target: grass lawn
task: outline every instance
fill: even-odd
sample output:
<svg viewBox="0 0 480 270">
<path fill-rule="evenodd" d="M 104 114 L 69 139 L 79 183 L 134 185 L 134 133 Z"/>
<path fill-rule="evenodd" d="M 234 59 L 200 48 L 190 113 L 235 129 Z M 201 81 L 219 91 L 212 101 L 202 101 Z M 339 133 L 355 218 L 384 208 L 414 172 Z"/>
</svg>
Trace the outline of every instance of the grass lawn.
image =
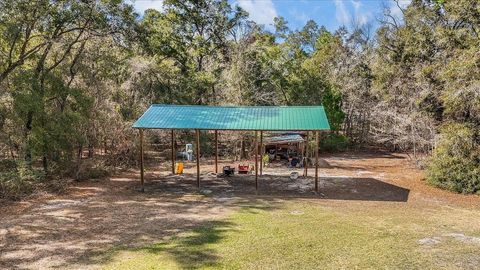
<svg viewBox="0 0 480 270">
<path fill-rule="evenodd" d="M 124 172 L 103 181 L 87 181 L 74 183 L 65 194 L 36 198 L 0 207 L 0 269 L 335 269 L 480 269 L 480 197 L 451 193 L 428 186 L 422 181 L 423 173 L 412 166 L 404 156 L 363 153 L 347 153 L 324 157 L 326 165 L 322 168 L 320 182 L 320 195 L 312 195 L 313 178 L 290 181 L 288 168 L 272 167 L 261 180 L 258 195 L 255 195 L 254 177 L 250 176 L 219 178 L 203 174 L 202 188 L 212 191 L 207 196 L 196 189 L 195 167 L 186 167 L 187 173 L 181 176 L 171 176 L 167 167 L 159 168 L 163 175 L 147 174 L 146 193 L 138 192 L 138 171 Z M 213 171 L 211 166 L 204 171 Z"/>
<path fill-rule="evenodd" d="M 134 249 L 116 248 L 108 252 L 109 259 L 104 268 L 109 269 L 289 269 L 455 269 L 461 268 L 474 269 L 480 267 L 480 218 L 479 211 L 441 206 L 427 209 L 413 205 L 388 202 L 331 201 L 296 199 L 280 201 L 266 200 L 250 205 L 242 205 L 226 219 L 213 221 L 194 229 L 145 247 Z"/>
</svg>

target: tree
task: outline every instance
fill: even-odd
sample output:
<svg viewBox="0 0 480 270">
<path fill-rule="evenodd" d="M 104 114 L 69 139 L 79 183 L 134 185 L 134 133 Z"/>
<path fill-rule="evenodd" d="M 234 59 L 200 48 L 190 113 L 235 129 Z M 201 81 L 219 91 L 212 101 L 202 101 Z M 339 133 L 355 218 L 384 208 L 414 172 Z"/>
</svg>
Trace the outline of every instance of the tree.
<svg viewBox="0 0 480 270">
<path fill-rule="evenodd" d="M 13 29 L 12 35 L 5 35 L 0 44 L 8 44 L 8 57 L 2 65 L 1 77 L 3 81 L 10 74 L 12 84 L 8 88 L 13 99 L 12 104 L 15 119 L 23 124 L 23 152 L 28 164 L 32 159 L 32 153 L 42 156 L 44 168 L 47 172 L 49 158 L 58 159 L 62 150 L 68 150 L 70 146 L 69 139 L 75 135 L 74 130 L 75 123 L 81 121 L 81 117 L 86 117 L 89 106 L 89 99 L 79 88 L 71 87 L 76 77 L 78 63 L 82 61 L 83 54 L 88 43 L 101 37 L 109 37 L 114 39 L 125 33 L 133 22 L 132 7 L 117 1 L 63 1 L 59 2 L 43 1 L 8 1 L 3 3 L 7 9 L 6 13 L 2 12 L 1 29 Z M 9 16 L 15 13 L 21 14 L 23 9 L 28 10 L 25 15 Z M 21 72 L 13 72 L 21 67 Z"/>
<path fill-rule="evenodd" d="M 157 60 L 172 59 L 182 74 L 179 84 L 188 98 L 189 103 L 203 104 L 208 102 L 215 97 L 216 91 L 215 84 L 221 70 L 228 61 L 228 39 L 233 37 L 233 30 L 246 18 L 246 13 L 239 8 L 233 9 L 226 0 L 218 1 L 211 0 L 193 1 L 184 1 L 170 0 L 164 2 L 165 12 L 160 12 L 152 10 L 147 11 L 142 23 L 146 33 L 145 46 L 147 52 L 162 56 Z"/>
</svg>

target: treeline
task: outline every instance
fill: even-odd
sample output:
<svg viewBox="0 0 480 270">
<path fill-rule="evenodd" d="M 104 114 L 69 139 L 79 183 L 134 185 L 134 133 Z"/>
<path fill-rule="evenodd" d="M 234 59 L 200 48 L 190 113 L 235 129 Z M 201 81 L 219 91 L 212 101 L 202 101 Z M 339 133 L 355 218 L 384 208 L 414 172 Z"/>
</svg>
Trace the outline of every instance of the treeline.
<svg viewBox="0 0 480 270">
<path fill-rule="evenodd" d="M 178 0 L 165 0 L 163 11 L 147 10 L 142 17 L 135 13 L 130 2 L 114 0 L 80 1 L 72 0 L 52 1 L 0 0 L 0 152 L 3 156 L 0 175 L 0 191 L 5 197 L 9 190 L 26 190 L 35 182 L 53 183 L 55 178 L 68 175 L 79 178 L 85 151 L 90 159 L 100 152 L 107 166 L 132 165 L 136 157 L 136 133 L 130 128 L 133 122 L 151 103 L 227 105 L 325 105 L 333 131 L 323 139 L 323 149 L 340 150 L 346 147 L 380 146 L 392 150 L 430 156 L 427 163 L 428 181 L 441 187 L 460 192 L 479 192 L 480 184 L 480 4 L 475 0 L 444 1 L 438 0 L 415 0 L 403 11 L 403 18 L 394 17 L 387 9 L 377 31 L 373 32 L 369 26 L 354 25 L 331 32 L 309 20 L 302 29 L 290 29 L 284 18 L 275 18 L 275 30 L 270 31 L 251 21 L 244 10 L 221 0 L 182 1 Z"/>
</svg>

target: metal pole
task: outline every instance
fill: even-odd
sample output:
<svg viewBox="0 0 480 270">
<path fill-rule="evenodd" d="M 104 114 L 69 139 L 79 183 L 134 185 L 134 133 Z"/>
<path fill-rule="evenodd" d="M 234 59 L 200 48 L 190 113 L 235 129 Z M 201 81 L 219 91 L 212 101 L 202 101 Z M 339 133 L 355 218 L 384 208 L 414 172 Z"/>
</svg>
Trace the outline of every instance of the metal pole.
<svg viewBox="0 0 480 270">
<path fill-rule="evenodd" d="M 171 152 L 172 168 L 172 174 L 175 174 L 175 148 L 174 135 L 174 131 L 172 128 L 171 133 Z"/>
<path fill-rule="evenodd" d="M 218 132 L 219 131 L 215 130 L 215 173 L 218 173 Z"/>
<path fill-rule="evenodd" d="M 255 131 L 255 185 L 257 192 L 258 190 L 258 141 L 257 137 L 258 131 Z"/>
<path fill-rule="evenodd" d="M 196 142 L 197 140 L 196 147 L 196 156 L 197 176 L 197 188 L 200 188 L 200 152 L 200 132 L 197 128 L 196 133 Z"/>
<path fill-rule="evenodd" d="M 315 157 L 315 191 L 318 192 L 318 169 L 319 163 L 318 159 L 319 153 L 319 131 L 315 131 L 316 136 L 316 140 Z"/>
<path fill-rule="evenodd" d="M 260 175 L 263 175 L 263 157 L 264 153 L 263 142 L 263 131 L 260 131 Z"/>
<path fill-rule="evenodd" d="M 141 187 L 141 191 L 144 192 L 144 151 L 143 147 L 144 141 L 144 131 L 143 129 L 139 129 L 140 141 L 140 169 Z"/>
</svg>

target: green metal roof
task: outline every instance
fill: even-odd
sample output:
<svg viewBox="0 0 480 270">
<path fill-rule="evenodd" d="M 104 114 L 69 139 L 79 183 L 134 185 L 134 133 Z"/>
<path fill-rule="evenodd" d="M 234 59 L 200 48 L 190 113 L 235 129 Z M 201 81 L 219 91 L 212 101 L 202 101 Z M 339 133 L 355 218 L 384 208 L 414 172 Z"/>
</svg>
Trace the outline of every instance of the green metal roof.
<svg viewBox="0 0 480 270">
<path fill-rule="evenodd" d="M 133 128 L 160 129 L 191 129 L 214 130 L 283 130 L 287 131 L 308 130 L 329 130 L 330 128 L 323 106 L 264 106 L 246 107 L 205 106 L 183 105 L 172 105 L 154 104 L 133 124 Z"/>
</svg>

